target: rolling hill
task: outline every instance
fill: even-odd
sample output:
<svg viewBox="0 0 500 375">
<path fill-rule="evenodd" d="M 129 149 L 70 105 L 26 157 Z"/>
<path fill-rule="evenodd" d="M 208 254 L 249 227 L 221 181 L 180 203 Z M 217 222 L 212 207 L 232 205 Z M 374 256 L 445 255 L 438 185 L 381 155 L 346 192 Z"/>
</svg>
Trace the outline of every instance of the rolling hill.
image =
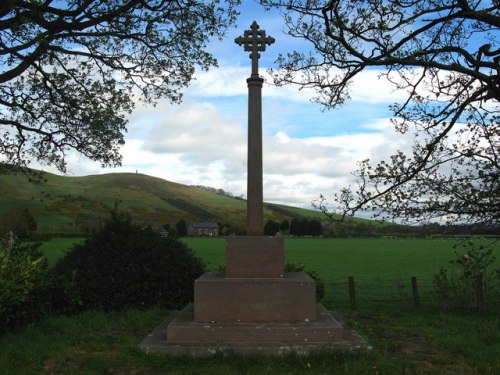
<svg viewBox="0 0 500 375">
<path fill-rule="evenodd" d="M 229 225 L 235 230 L 245 229 L 246 213 L 246 200 L 217 194 L 198 187 L 184 185 L 141 174 L 125 173 L 115 173 L 77 177 L 61 176 L 48 173 L 44 173 L 45 182 L 34 184 L 23 175 L 0 175 L 0 214 L 5 220 L 10 213 L 17 212 L 28 209 L 37 223 L 37 233 L 70 232 L 86 232 L 97 226 L 116 207 L 121 211 L 129 213 L 133 220 L 146 224 L 155 225 L 174 224 L 181 219 L 185 219 L 187 223 L 197 221 L 209 221 Z M 325 219 L 322 214 L 315 211 L 280 205 L 265 203 L 264 212 L 264 221 L 272 219 L 280 222 L 285 219 L 290 220 L 301 217 Z"/>
</svg>

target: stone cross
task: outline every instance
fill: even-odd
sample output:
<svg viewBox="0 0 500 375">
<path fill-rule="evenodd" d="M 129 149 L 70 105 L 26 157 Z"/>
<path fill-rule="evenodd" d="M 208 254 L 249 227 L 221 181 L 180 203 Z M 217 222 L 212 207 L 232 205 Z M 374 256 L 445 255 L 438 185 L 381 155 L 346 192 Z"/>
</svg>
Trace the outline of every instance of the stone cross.
<svg viewBox="0 0 500 375">
<path fill-rule="evenodd" d="M 250 27 L 250 30 L 244 31 L 244 36 L 236 38 L 235 41 L 239 46 L 244 45 L 244 50 L 252 53 L 248 56 L 252 59 L 252 76 L 258 76 L 258 60 L 260 57 L 259 51 L 265 51 L 266 45 L 270 45 L 274 43 L 275 39 L 271 37 L 266 37 L 265 30 L 259 30 L 259 25 L 254 21 Z"/>
<path fill-rule="evenodd" d="M 252 63 L 252 72 L 250 78 L 246 79 L 249 91 L 248 114 L 248 148 L 247 171 L 247 235 L 252 236 L 263 236 L 263 183 L 262 150 L 262 100 L 261 95 L 263 80 L 258 73 L 258 61 L 260 57 L 260 52 L 266 50 L 266 45 L 270 45 L 276 41 L 273 37 L 266 37 L 265 30 L 259 30 L 259 25 L 254 21 L 249 29 L 244 32 L 244 36 L 236 38 L 235 41 L 239 46 L 244 45 L 244 51 L 251 51 L 250 56 Z"/>
</svg>

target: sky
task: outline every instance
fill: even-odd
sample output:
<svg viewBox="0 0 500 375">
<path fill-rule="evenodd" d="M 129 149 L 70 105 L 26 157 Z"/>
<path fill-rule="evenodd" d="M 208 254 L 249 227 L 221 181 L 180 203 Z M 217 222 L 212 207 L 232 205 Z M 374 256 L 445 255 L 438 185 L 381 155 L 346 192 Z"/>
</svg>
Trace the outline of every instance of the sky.
<svg viewBox="0 0 500 375">
<path fill-rule="evenodd" d="M 260 55 L 260 73 L 266 80 L 262 92 L 263 126 L 264 201 L 312 209 L 311 202 L 321 195 L 331 199 L 334 193 L 354 182 L 351 172 L 356 169 L 356 163 L 367 158 L 374 160 L 386 159 L 397 150 L 411 149 L 411 138 L 394 132 L 390 119 L 389 105 L 405 97 L 386 81 L 378 79 L 378 72 L 374 70 L 363 72 L 354 82 L 351 101 L 338 110 L 323 111 L 320 105 L 309 102 L 314 93 L 292 87 L 276 87 L 271 84 L 265 69 L 275 67 L 274 62 L 280 53 L 303 48 L 296 40 L 284 34 L 284 22 L 277 10 L 267 12 L 254 1 L 244 0 L 236 28 L 229 29 L 223 41 L 215 40 L 210 43 L 209 50 L 218 61 L 219 67 L 206 72 L 198 72 L 190 87 L 184 91 L 183 103 L 179 105 L 161 101 L 155 106 L 139 105 L 129 117 L 128 131 L 122 151 L 123 158 L 122 167 L 104 169 L 98 164 L 73 153 L 68 159 L 68 175 L 76 176 L 123 172 L 141 173 L 188 185 L 202 185 L 223 189 L 236 195 L 246 195 L 247 106 L 248 92 L 246 81 L 251 71 L 250 55 L 234 42 L 255 20 L 276 42 Z M 55 172 L 45 166 L 45 170 Z"/>
</svg>

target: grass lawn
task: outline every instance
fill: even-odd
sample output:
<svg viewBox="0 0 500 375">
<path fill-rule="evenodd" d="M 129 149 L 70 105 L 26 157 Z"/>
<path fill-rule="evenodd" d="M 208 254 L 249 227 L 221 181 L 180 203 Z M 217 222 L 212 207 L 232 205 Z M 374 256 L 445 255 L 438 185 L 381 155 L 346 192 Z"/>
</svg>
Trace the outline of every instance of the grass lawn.
<svg viewBox="0 0 500 375">
<path fill-rule="evenodd" d="M 209 358 L 169 357 L 143 354 L 136 349 L 138 344 L 169 312 L 161 309 L 107 313 L 92 311 L 69 317 L 49 317 L 19 333 L 0 337 L 0 374 L 240 374 L 496 374 L 500 374 L 500 306 L 493 307 L 488 313 L 466 315 L 441 313 L 435 309 L 431 289 L 432 275 L 441 267 L 447 267 L 449 260 L 455 257 L 452 241 L 416 240 L 352 240 L 286 239 L 286 261 L 305 263 L 306 269 L 316 270 L 325 281 L 326 293 L 323 303 L 329 308 L 342 312 L 351 325 L 368 340 L 374 349 L 371 353 L 321 353 L 303 357 L 291 355 L 283 358 L 249 357 L 216 355 Z M 185 241 L 213 267 L 224 262 L 225 243 L 223 238 L 190 238 Z M 411 276 L 416 276 L 421 287 L 422 307 L 414 309 L 408 282 Z M 355 276 L 358 300 L 358 310 L 349 311 L 347 279 L 349 275 Z M 495 250 L 497 268 L 500 264 L 500 251 L 498 243 Z M 49 247 L 45 251 L 55 253 L 56 246 Z"/>
<path fill-rule="evenodd" d="M 85 239 L 81 238 L 58 238 L 58 237 L 51 240 L 42 243 L 41 249 L 47 258 L 49 265 L 52 266 L 70 249 L 76 244 L 81 242 Z"/>
</svg>

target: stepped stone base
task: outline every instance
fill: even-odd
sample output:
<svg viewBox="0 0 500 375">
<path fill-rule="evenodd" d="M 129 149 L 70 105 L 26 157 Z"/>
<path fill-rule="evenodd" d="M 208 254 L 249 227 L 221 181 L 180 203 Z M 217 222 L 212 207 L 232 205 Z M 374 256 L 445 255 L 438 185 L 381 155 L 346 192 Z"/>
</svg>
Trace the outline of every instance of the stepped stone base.
<svg viewBox="0 0 500 375">
<path fill-rule="evenodd" d="M 197 323 L 193 321 L 195 307 L 191 304 L 179 312 L 174 312 L 139 345 L 140 349 L 148 353 L 161 353 L 173 355 L 183 355 L 204 356 L 214 354 L 218 352 L 234 352 L 242 354 L 258 353 L 268 355 L 281 355 L 292 352 L 303 354 L 321 350 L 371 350 L 364 339 L 344 324 L 339 316 L 326 310 L 321 304 L 317 304 L 316 321 L 291 324 L 287 323 Z"/>
<path fill-rule="evenodd" d="M 190 304 L 180 312 L 173 313 L 139 345 L 143 351 L 177 355 L 208 355 L 218 352 L 234 351 L 241 354 L 260 353 L 270 355 L 279 355 L 293 352 L 304 354 L 319 350 L 342 350 L 369 349 L 365 341 L 357 334 L 342 323 L 334 313 L 328 312 L 323 306 L 315 302 L 315 281 L 304 272 L 284 273 L 284 242 L 282 237 L 248 236 L 250 237 L 229 237 L 226 244 L 227 264 L 226 273 L 206 273 L 194 282 L 194 304 Z"/>
</svg>

